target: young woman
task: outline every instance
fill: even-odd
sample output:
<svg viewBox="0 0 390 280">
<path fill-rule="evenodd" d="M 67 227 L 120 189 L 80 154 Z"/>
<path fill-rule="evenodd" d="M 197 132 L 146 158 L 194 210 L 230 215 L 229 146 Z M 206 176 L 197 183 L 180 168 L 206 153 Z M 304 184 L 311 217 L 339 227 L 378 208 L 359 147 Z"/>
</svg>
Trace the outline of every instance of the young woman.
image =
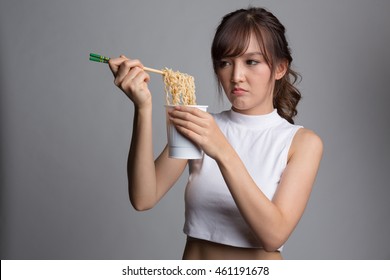
<svg viewBox="0 0 390 280">
<path fill-rule="evenodd" d="M 148 88 L 149 76 L 143 71 L 141 62 L 121 56 L 108 62 L 115 77 L 114 83 L 123 90 L 135 105 L 133 132 L 128 161 L 128 176 L 130 201 L 137 211 L 151 209 L 174 184 L 188 164 L 190 173 L 185 195 L 185 220 L 184 231 L 188 237 L 182 259 L 281 259 L 282 248 L 303 214 L 313 186 L 322 155 L 323 146 L 320 138 L 310 130 L 294 124 L 293 119 L 297 112 L 296 108 L 301 95 L 293 85 L 298 75 L 291 69 L 292 57 L 286 40 L 284 27 L 273 14 L 261 8 L 250 8 L 235 11 L 225 16 L 217 29 L 212 46 L 212 55 L 214 70 L 220 86 L 232 106 L 230 110 L 213 115 L 194 108 L 177 106 L 170 116 L 178 131 L 200 146 L 205 153 L 201 160 L 182 160 L 169 158 L 167 146 L 155 161 L 153 157 L 152 128 L 152 96 Z"/>
</svg>

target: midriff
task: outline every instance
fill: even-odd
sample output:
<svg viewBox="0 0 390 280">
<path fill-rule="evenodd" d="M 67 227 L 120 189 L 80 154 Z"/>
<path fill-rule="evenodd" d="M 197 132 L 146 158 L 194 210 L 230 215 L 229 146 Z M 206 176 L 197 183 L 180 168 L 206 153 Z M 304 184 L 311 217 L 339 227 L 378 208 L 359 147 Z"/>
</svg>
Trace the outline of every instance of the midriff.
<svg viewBox="0 0 390 280">
<path fill-rule="evenodd" d="M 183 260 L 222 260 L 226 259 L 237 260 L 282 260 L 282 254 L 278 251 L 272 252 L 268 252 L 261 248 L 240 248 L 198 239 L 190 237 L 188 237 L 183 255 Z"/>
</svg>

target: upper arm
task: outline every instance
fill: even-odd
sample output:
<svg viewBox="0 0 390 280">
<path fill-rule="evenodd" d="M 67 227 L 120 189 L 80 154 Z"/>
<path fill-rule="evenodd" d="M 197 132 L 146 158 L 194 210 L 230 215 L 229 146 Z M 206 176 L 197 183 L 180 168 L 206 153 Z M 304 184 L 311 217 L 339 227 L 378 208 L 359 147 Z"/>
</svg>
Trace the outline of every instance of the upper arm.
<svg viewBox="0 0 390 280">
<path fill-rule="evenodd" d="M 179 159 L 169 158 L 168 148 L 167 145 L 159 156 L 155 161 L 156 179 L 156 184 L 158 200 L 160 200 L 164 195 L 176 182 L 183 172 L 187 164 L 188 160 L 183 159 Z"/>
<path fill-rule="evenodd" d="M 287 165 L 283 173 L 277 190 L 272 201 L 279 209 L 283 217 L 289 233 L 291 233 L 301 217 L 307 204 L 318 170 L 323 151 L 323 145 L 322 141 L 318 135 L 308 129 L 302 128 L 296 134 L 290 147 L 289 158 Z"/>
</svg>

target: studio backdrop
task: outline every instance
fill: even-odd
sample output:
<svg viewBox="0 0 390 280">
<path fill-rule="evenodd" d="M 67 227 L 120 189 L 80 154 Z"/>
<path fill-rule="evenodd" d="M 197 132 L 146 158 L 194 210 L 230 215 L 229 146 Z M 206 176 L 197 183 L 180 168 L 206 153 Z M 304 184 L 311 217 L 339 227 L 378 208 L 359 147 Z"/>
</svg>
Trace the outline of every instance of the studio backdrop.
<svg viewBox="0 0 390 280">
<path fill-rule="evenodd" d="M 141 60 L 144 65 L 160 69 L 166 67 L 195 76 L 198 103 L 208 105 L 210 113 L 228 109 L 228 102 L 219 100 L 210 57 L 210 47 L 214 32 L 222 16 L 231 11 L 251 5 L 265 7 L 274 13 L 286 27 L 296 70 L 303 76 L 299 86 L 303 96 L 296 122 L 316 132 L 324 140 L 324 154 L 319 173 L 306 212 L 284 248 L 283 256 L 287 259 L 390 259 L 389 146 L 389 99 L 390 2 L 385 0 L 271 1 L 198 0 L 194 1 L 170 0 L 163 1 L 103 0 L 1 0 L 0 5 L 0 60 L 1 190 L 1 259 L 181 259 L 186 236 L 182 232 L 184 220 L 184 190 L 187 178 L 187 171 L 155 208 L 146 212 L 136 212 L 131 206 L 128 199 L 126 165 L 133 123 L 133 105 L 113 83 L 113 77 L 107 65 L 88 61 L 90 51 L 113 57 L 121 54 Z M 150 88 L 153 95 L 154 150 L 156 157 L 166 143 L 163 82 L 160 75 L 151 74 Z"/>
</svg>

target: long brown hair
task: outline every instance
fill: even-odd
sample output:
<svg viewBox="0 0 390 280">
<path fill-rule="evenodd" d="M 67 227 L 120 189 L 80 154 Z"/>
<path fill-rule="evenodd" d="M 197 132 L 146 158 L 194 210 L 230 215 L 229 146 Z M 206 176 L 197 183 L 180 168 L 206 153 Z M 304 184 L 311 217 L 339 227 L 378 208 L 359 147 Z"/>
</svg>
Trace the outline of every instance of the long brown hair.
<svg viewBox="0 0 390 280">
<path fill-rule="evenodd" d="M 275 81 L 275 86 L 273 96 L 273 104 L 279 115 L 291 123 L 294 123 L 293 119 L 297 114 L 297 105 L 301 97 L 300 91 L 294 86 L 300 76 L 298 73 L 291 69 L 292 56 L 285 34 L 285 28 L 273 14 L 263 8 L 249 7 L 251 8 L 237 10 L 224 16 L 216 31 L 212 45 L 211 52 L 213 63 L 214 71 L 217 75 L 218 66 L 221 59 L 228 57 L 236 57 L 242 55 L 248 47 L 251 34 L 255 35 L 265 59 L 271 70 L 274 76 L 276 65 L 281 62 L 287 61 L 287 70 L 285 74 L 282 78 Z M 219 82 L 219 90 L 221 88 Z"/>
</svg>

